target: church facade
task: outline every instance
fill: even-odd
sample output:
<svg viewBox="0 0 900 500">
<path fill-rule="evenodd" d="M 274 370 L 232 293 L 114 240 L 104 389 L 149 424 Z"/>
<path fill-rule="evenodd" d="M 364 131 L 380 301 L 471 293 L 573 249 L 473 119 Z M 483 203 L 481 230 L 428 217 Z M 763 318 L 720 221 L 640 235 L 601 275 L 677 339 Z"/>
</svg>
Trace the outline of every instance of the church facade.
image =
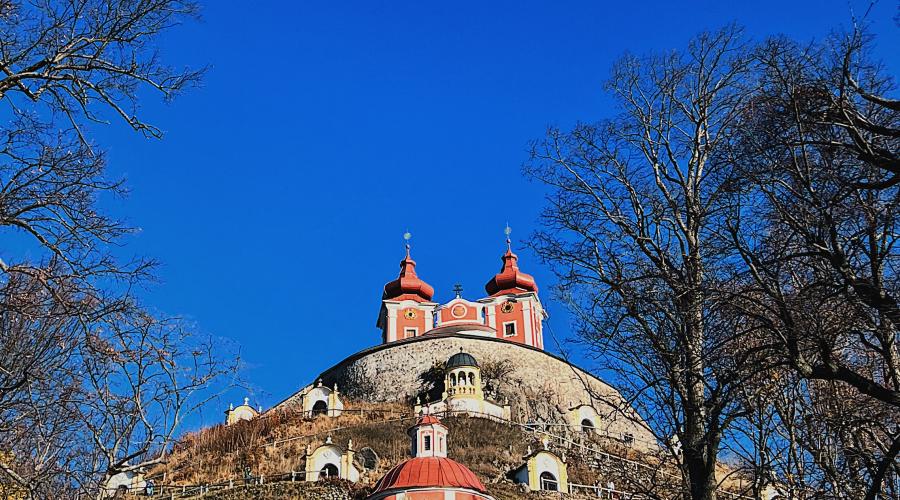
<svg viewBox="0 0 900 500">
<path fill-rule="evenodd" d="M 423 336 L 430 333 L 457 332 L 486 337 L 491 337 L 543 349 L 543 320 L 547 317 L 538 297 L 538 288 L 533 277 L 521 271 L 518 266 L 518 256 L 513 253 L 507 239 L 507 251 L 502 257 L 503 267 L 485 286 L 486 296 L 473 301 L 462 298 L 458 291 L 456 298 L 445 304 L 439 304 L 431 301 L 435 290 L 416 274 L 416 263 L 410 256 L 410 250 L 408 244 L 406 257 L 400 263 L 399 277 L 385 285 L 377 326 L 382 332 L 382 341 L 386 343 Z"/>
</svg>

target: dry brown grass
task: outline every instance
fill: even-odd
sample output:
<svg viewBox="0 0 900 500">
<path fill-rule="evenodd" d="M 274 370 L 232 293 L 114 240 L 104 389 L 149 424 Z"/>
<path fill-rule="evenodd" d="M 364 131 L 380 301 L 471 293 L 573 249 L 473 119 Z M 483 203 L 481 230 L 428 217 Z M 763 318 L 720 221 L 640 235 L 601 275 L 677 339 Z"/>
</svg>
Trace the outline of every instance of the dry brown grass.
<svg viewBox="0 0 900 500">
<path fill-rule="evenodd" d="M 332 435 L 336 445 L 346 446 L 346 440 L 352 437 L 356 448 L 367 445 L 357 437 L 378 434 L 377 429 L 391 429 L 391 423 L 382 423 L 387 419 L 396 419 L 402 415 L 408 415 L 405 419 L 407 425 L 413 420 L 407 407 L 389 404 L 348 405 L 349 412 L 335 418 L 323 417 L 309 418 L 298 413 L 282 412 L 228 426 L 219 425 L 185 435 L 176 445 L 166 463 L 151 471 L 151 476 L 157 479 L 157 484 L 208 484 L 242 477 L 244 466 L 249 466 L 254 475 L 269 475 L 302 470 L 306 446 L 316 447 L 324 442 L 327 436 Z M 398 443 L 392 448 L 401 449 Z"/>
<path fill-rule="evenodd" d="M 407 431 L 414 421 L 410 407 L 400 404 L 361 404 L 348 405 L 348 409 L 366 412 L 348 412 L 339 417 L 306 418 L 300 415 L 287 413 L 275 414 L 229 426 L 220 425 L 187 435 L 178 443 L 167 463 L 151 472 L 159 484 L 209 484 L 241 478 L 244 465 L 250 466 L 253 475 L 271 476 L 292 471 L 303 471 L 307 444 L 314 450 L 330 436 L 335 444 L 344 447 L 351 438 L 356 450 L 366 447 L 372 448 L 380 456 L 377 470 L 365 472 L 352 495 L 359 495 L 390 468 L 408 458 L 410 445 Z M 509 481 L 507 474 L 523 463 L 523 458 L 529 446 L 535 451 L 542 446 L 537 436 L 512 425 L 479 418 L 458 416 L 443 419 L 450 430 L 449 456 L 472 469 L 483 481 L 491 494 L 500 500 L 540 497 L 539 493 L 525 495 L 520 488 Z M 569 455 L 569 481 L 590 485 L 597 480 L 595 473 L 575 455 Z M 272 485 L 242 487 L 246 498 L 308 498 L 301 496 L 276 496 L 288 490 Z M 239 498 L 213 495 L 208 498 Z M 291 490 L 305 487 L 297 484 Z"/>
<path fill-rule="evenodd" d="M 244 467 L 249 465 L 254 475 L 271 475 L 303 470 L 307 444 L 313 449 L 325 442 L 329 435 L 335 444 L 344 447 L 351 438 L 356 450 L 370 446 L 380 458 L 379 468 L 366 475 L 363 481 L 374 481 L 391 467 L 408 458 L 410 445 L 407 431 L 414 421 L 410 409 L 404 405 L 378 404 L 356 404 L 348 409 L 365 410 L 369 413 L 346 413 L 339 417 L 306 418 L 295 414 L 284 413 L 243 422 L 230 426 L 219 425 L 186 435 L 177 445 L 166 463 L 150 472 L 159 484 L 209 484 L 240 478 Z M 451 457 L 468 466 L 488 483 L 503 481 L 507 472 L 519 464 L 528 446 L 535 448 L 541 445 L 532 436 L 515 427 L 483 419 L 452 417 L 444 420 L 450 429 L 449 453 Z"/>
</svg>

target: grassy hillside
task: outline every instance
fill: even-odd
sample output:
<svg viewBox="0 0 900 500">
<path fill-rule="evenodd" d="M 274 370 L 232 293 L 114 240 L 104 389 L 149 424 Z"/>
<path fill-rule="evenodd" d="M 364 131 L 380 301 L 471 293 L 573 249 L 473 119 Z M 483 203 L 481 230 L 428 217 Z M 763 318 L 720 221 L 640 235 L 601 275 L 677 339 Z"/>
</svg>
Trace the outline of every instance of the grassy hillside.
<svg viewBox="0 0 900 500">
<path fill-rule="evenodd" d="M 263 476 L 266 483 L 207 493 L 201 497 L 212 499 L 253 498 L 264 499 L 297 498 L 364 498 L 376 480 L 393 466 L 408 458 L 410 445 L 407 430 L 415 421 L 410 409 L 403 405 L 373 404 L 348 405 L 348 411 L 339 417 L 308 418 L 297 414 L 279 413 L 229 426 L 220 425 L 186 435 L 177 445 L 166 463 L 149 473 L 157 485 L 192 485 L 221 483 L 231 480 L 237 485 L 242 484 L 244 467 L 249 467 L 254 477 Z M 522 489 L 507 479 L 507 474 L 523 462 L 522 458 L 528 448 L 537 449 L 542 445 L 534 434 L 508 424 L 461 416 L 443 420 L 450 430 L 449 456 L 467 466 L 477 474 L 493 495 L 500 499 L 524 498 Z M 378 456 L 378 464 L 373 470 L 364 470 L 361 460 L 357 460 L 362 476 L 359 484 L 353 485 L 339 482 L 328 486 L 302 483 L 270 483 L 285 473 L 305 470 L 305 449 L 319 447 L 329 437 L 339 446 L 346 447 L 351 438 L 356 451 L 370 447 Z M 578 460 L 569 459 L 570 481 L 591 484 L 595 479 L 588 468 L 579 466 Z"/>
<path fill-rule="evenodd" d="M 311 417 L 284 412 L 270 414 L 230 426 L 219 425 L 186 435 L 178 442 L 166 463 L 148 472 L 165 498 L 201 498 L 209 500 L 363 499 L 370 493 L 374 483 L 395 465 L 409 458 L 410 446 L 407 430 L 415 421 L 411 408 L 401 404 L 355 404 L 350 402 L 341 417 Z M 644 455 L 604 438 L 559 428 L 552 437 L 541 431 L 529 431 L 517 425 L 464 416 L 443 419 L 450 431 L 449 456 L 475 472 L 493 496 L 500 500 L 544 497 L 539 493 L 525 493 L 523 487 L 512 483 L 508 473 L 521 465 L 528 448 L 535 450 L 543 447 L 542 439 L 553 437 L 552 451 L 566 458 L 570 484 L 593 485 L 614 481 L 618 489 L 649 492 L 660 497 L 677 497 L 680 482 L 671 466 L 651 466 L 660 459 Z M 362 476 L 357 483 L 335 480 L 306 483 L 301 473 L 305 468 L 306 450 L 315 450 L 328 439 L 343 448 L 351 441 L 356 452 L 355 463 Z M 746 490 L 737 476 L 723 469 L 721 477 L 728 477 L 725 487 L 734 491 Z M 363 461 L 363 450 L 377 454 L 377 460 Z M 244 471 L 249 468 L 251 479 L 245 480 Z M 596 498 L 596 492 L 592 491 L 583 498 Z"/>
</svg>

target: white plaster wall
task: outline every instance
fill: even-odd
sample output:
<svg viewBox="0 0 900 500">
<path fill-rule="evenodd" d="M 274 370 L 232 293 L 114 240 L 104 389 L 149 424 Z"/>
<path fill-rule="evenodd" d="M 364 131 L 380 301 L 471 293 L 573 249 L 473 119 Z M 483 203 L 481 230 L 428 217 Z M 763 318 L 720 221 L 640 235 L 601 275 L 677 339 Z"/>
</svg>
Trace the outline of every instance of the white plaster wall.
<svg viewBox="0 0 900 500">
<path fill-rule="evenodd" d="M 556 479 L 556 481 L 560 481 L 561 478 L 559 462 L 550 455 L 546 453 L 540 453 L 536 456 L 537 474 L 538 480 L 540 480 L 540 475 L 544 472 L 550 472 Z"/>
<path fill-rule="evenodd" d="M 316 449 L 308 459 L 311 461 L 311 466 L 307 465 L 306 469 L 312 472 L 308 474 L 307 480 L 313 481 L 318 480 L 319 472 L 328 464 L 334 465 L 342 477 L 344 472 L 341 466 L 341 460 L 342 450 L 338 447 L 334 445 L 325 445 Z"/>
</svg>

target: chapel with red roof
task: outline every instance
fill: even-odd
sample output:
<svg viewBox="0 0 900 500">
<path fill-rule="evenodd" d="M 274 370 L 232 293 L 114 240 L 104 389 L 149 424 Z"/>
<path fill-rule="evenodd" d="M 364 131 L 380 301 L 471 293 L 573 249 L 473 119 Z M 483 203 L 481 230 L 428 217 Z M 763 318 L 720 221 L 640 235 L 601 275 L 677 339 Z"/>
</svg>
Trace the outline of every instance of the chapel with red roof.
<svg viewBox="0 0 900 500">
<path fill-rule="evenodd" d="M 480 480 L 469 468 L 447 457 L 448 429 L 437 417 L 427 414 L 419 418 L 415 424 L 408 432 L 411 439 L 411 458 L 393 467 L 375 484 L 374 491 L 367 500 L 469 500 L 493 500 Z"/>
</svg>

